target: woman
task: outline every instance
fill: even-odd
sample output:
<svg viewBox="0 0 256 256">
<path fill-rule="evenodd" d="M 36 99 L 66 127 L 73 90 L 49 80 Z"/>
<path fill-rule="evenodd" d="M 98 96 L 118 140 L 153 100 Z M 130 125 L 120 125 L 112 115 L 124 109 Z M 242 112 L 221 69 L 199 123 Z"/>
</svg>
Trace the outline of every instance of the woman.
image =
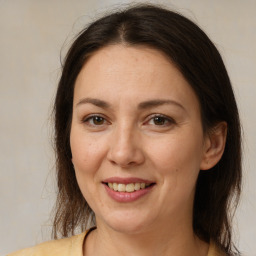
<svg viewBox="0 0 256 256">
<path fill-rule="evenodd" d="M 11 255 L 182 255 L 212 256 L 217 255 L 234 255 L 237 251 L 232 244 L 231 233 L 231 201 L 237 203 L 240 192 L 241 176 L 241 152 L 240 123 L 236 104 L 229 78 L 222 60 L 216 48 L 206 35 L 193 23 L 177 13 L 151 5 L 141 5 L 108 15 L 96 21 L 80 33 L 67 54 L 55 101 L 55 120 L 58 186 L 59 190 L 54 225 L 54 238 L 72 236 L 79 227 L 83 233 L 69 238 L 51 241 Z"/>
</svg>

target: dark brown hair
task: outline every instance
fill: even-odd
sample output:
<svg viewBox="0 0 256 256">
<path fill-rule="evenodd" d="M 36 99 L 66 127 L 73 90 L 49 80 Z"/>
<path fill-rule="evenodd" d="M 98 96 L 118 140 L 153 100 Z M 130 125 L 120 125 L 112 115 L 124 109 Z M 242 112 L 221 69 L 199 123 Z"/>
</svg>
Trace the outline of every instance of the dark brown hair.
<svg viewBox="0 0 256 256">
<path fill-rule="evenodd" d="M 233 254 L 231 234 L 232 205 L 235 209 L 240 194 L 241 184 L 241 133 L 239 117 L 236 102 L 228 75 L 219 52 L 207 36 L 197 25 L 178 13 L 153 5 L 139 5 L 123 10 L 114 12 L 99 19 L 91 24 L 78 35 L 67 54 L 58 87 L 55 104 L 55 141 L 57 160 L 58 193 L 53 230 L 55 239 L 59 235 L 65 237 L 74 234 L 75 228 L 80 227 L 83 231 L 93 218 L 93 212 L 80 192 L 71 160 L 70 137 L 70 130 L 72 117 L 73 95 L 75 81 L 88 56 L 103 47 L 112 44 L 124 44 L 132 46 L 144 45 L 161 51 L 174 63 L 194 90 L 200 102 L 203 128 L 206 133 L 219 122 L 223 121 L 227 122 L 228 128 L 226 145 L 224 153 L 220 161 L 211 169 L 207 171 L 200 171 L 197 183 L 194 202 L 193 225 L 195 234 L 205 241 L 213 240 L 229 255 Z"/>
</svg>

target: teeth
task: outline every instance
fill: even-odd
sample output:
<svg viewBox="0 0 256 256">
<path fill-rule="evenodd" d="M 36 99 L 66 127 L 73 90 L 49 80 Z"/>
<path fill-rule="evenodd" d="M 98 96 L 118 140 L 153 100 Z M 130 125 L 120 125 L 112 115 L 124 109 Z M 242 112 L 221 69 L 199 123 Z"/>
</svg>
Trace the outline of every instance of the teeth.
<svg viewBox="0 0 256 256">
<path fill-rule="evenodd" d="M 118 189 L 118 184 L 117 183 L 113 183 L 113 188 L 116 192 Z"/>
<path fill-rule="evenodd" d="M 141 189 L 145 189 L 146 187 L 150 186 L 150 184 L 142 183 L 131 183 L 124 185 L 126 184 L 112 183 L 108 183 L 109 188 L 113 189 L 114 191 L 125 192 L 133 192 Z"/>
<path fill-rule="evenodd" d="M 125 192 L 126 190 L 126 185 L 124 184 L 118 184 L 118 191 L 121 192 Z"/>
<path fill-rule="evenodd" d="M 134 188 L 135 190 L 139 190 L 141 188 L 140 183 L 135 183 L 135 187 Z"/>
<path fill-rule="evenodd" d="M 141 183 L 140 185 L 141 189 L 144 189 L 146 185 L 145 183 Z"/>
<path fill-rule="evenodd" d="M 131 184 L 127 184 L 126 187 L 126 192 L 132 192 L 136 189 L 134 189 L 135 186 L 132 182 Z"/>
</svg>

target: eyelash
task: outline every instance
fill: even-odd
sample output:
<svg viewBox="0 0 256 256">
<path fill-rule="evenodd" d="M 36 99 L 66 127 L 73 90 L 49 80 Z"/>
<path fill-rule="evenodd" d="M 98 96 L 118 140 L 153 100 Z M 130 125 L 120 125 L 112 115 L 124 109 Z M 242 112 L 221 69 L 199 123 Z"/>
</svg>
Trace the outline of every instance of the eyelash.
<svg viewBox="0 0 256 256">
<path fill-rule="evenodd" d="M 165 127 L 169 125 L 176 124 L 175 120 L 174 119 L 161 114 L 154 114 L 148 117 L 150 118 L 146 121 L 149 122 L 151 120 L 155 120 L 153 119 L 158 118 L 162 119 L 162 121 L 169 123 L 167 124 L 160 125 L 154 124 L 156 126 L 161 126 Z"/>
<path fill-rule="evenodd" d="M 82 119 L 82 123 L 86 123 L 88 126 L 95 127 L 104 125 L 106 122 L 109 123 L 104 117 L 99 114 L 95 114 L 93 115 L 88 116 L 84 119 Z M 163 124 L 158 125 L 156 124 L 152 124 L 152 125 L 165 127 L 171 125 L 176 124 L 176 123 L 174 119 L 161 114 L 153 114 L 148 117 L 146 122 L 142 123 L 144 124 L 148 123 L 155 118 L 160 118 L 165 123 Z M 99 118 L 101 119 L 103 123 L 98 125 L 96 124 L 91 124 L 90 121 L 94 122 L 95 118 Z M 166 123 L 167 121 L 167 125 Z"/>
<path fill-rule="evenodd" d="M 93 127 L 98 126 L 102 126 L 100 125 L 90 124 L 90 121 L 94 121 L 96 117 L 97 118 L 101 118 L 103 121 L 104 122 L 108 122 L 105 120 L 107 119 L 102 116 L 98 114 L 93 114 L 95 115 L 91 115 L 82 120 L 82 123 L 86 123 L 90 126 Z"/>
</svg>

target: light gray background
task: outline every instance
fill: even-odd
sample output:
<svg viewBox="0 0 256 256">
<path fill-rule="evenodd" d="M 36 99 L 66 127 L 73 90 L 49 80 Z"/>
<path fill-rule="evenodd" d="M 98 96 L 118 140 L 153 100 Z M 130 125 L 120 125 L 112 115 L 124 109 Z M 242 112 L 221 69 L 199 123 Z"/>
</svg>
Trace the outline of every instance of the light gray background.
<svg viewBox="0 0 256 256">
<path fill-rule="evenodd" d="M 94 19 L 110 8 L 120 7 L 120 3 L 131 3 L 130 1 L 106 0 L 77 0 L 73 1 L 61 0 L 0 0 L 0 164 L 1 168 L 0 191 L 1 198 L 0 225 L 0 255 L 50 239 L 51 222 L 49 218 L 52 205 L 55 197 L 54 178 L 54 155 L 51 145 L 51 109 L 57 83 L 60 73 L 60 49 L 64 53 L 74 35 L 88 22 Z M 242 200 L 236 215 L 234 226 L 235 226 L 237 243 L 244 255 L 256 256 L 256 174 L 255 170 L 256 162 L 256 119 L 255 115 L 256 101 L 256 0 L 171 0 L 169 1 L 152 1 L 156 3 L 163 3 L 179 11 L 199 24 L 215 42 L 223 57 L 232 81 L 239 106 L 244 129 L 244 186 Z"/>
</svg>

